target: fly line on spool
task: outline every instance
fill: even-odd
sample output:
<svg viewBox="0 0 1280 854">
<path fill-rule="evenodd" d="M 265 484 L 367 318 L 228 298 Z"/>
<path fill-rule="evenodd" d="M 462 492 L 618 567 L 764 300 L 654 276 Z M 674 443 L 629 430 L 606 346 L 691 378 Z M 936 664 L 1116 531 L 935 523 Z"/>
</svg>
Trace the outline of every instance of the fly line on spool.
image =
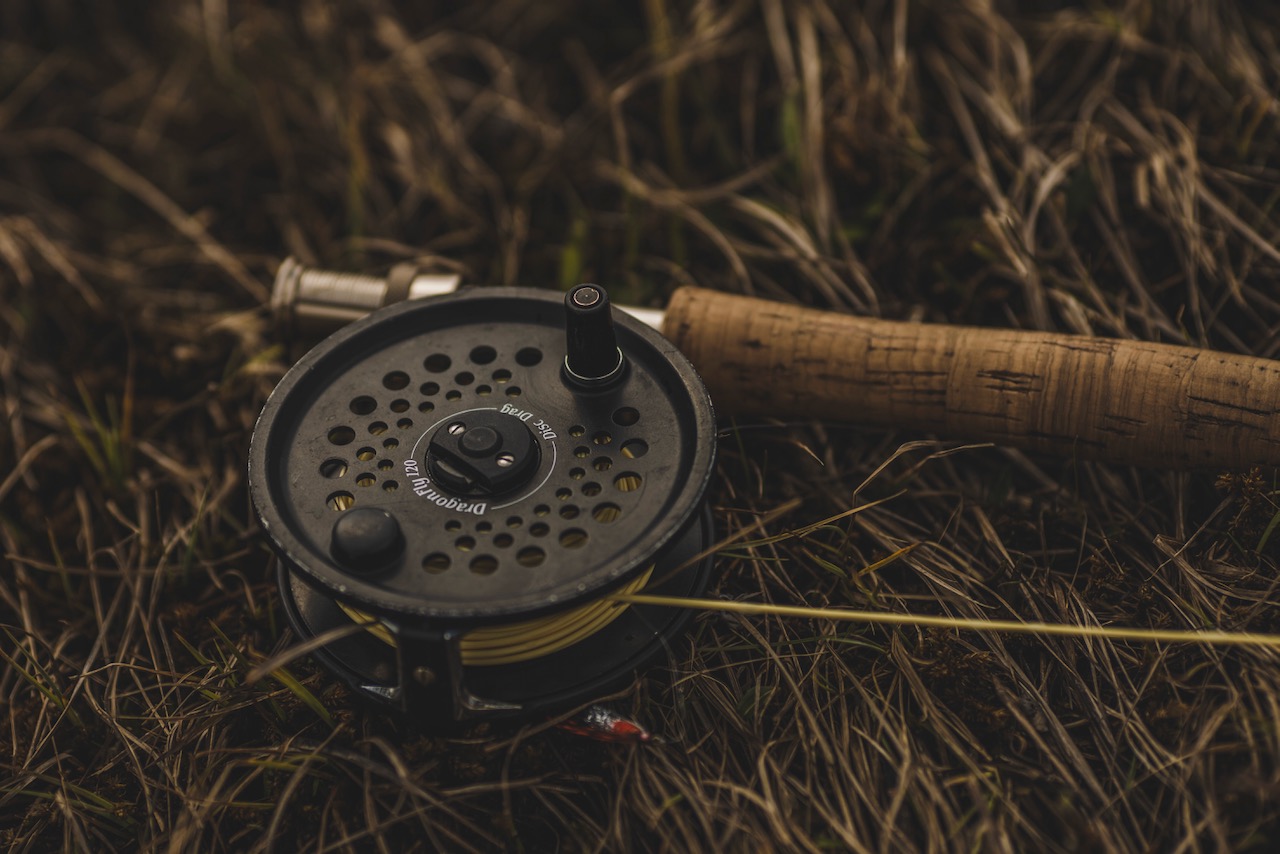
<svg viewBox="0 0 1280 854">
<path fill-rule="evenodd" d="M 564 612 L 528 620 L 473 629 L 464 635 L 459 642 L 462 664 L 470 666 L 494 666 L 519 663 L 553 654 L 591 637 L 620 616 L 630 607 L 629 603 L 605 597 Z M 383 643 L 393 647 L 398 643 L 391 629 L 375 617 L 343 603 L 338 606 L 356 622 L 367 623 L 366 630 Z M 653 571 L 652 566 L 614 593 L 619 597 L 639 594 L 651 578 Z"/>
</svg>

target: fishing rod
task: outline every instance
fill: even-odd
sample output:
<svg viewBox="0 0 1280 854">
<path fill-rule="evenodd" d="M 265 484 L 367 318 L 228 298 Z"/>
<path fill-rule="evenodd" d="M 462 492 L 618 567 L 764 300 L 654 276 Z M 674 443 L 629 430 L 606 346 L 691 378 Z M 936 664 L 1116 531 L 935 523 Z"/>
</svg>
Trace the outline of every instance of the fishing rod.
<svg viewBox="0 0 1280 854">
<path fill-rule="evenodd" d="M 663 333 L 692 361 L 720 408 L 736 414 L 782 415 L 896 428 L 1079 458 L 1166 469 L 1241 469 L 1280 466 L 1280 361 L 1186 346 L 1032 331 L 878 320 L 684 286 L 674 293 L 666 310 L 622 307 L 625 312 Z M 412 264 L 401 265 L 385 278 L 308 268 L 289 258 L 279 267 L 271 307 L 284 329 L 299 335 L 327 334 L 377 308 L 404 299 L 453 293 L 460 285 L 460 276 L 419 273 Z M 395 282 L 413 280 L 411 291 Z"/>
<path fill-rule="evenodd" d="M 582 284 L 563 295 L 530 288 L 462 288 L 457 279 L 401 267 L 385 278 L 313 270 L 288 259 L 278 273 L 271 305 L 292 334 L 329 334 L 286 374 L 264 407 L 251 443 L 249 481 L 258 516 L 280 559 L 280 587 L 289 619 L 301 638 L 334 637 L 313 653 L 362 695 L 400 708 L 428 729 L 446 730 L 470 721 L 527 719 L 591 700 L 626 680 L 681 632 L 693 611 L 669 603 L 697 599 L 709 585 L 713 530 L 705 498 L 715 459 L 714 399 L 722 412 L 842 420 L 1136 465 L 1225 469 L 1280 465 L 1280 362 L 1187 347 L 1046 333 L 882 321 L 685 287 L 675 292 L 665 311 L 614 310 L 603 287 Z"/>
</svg>

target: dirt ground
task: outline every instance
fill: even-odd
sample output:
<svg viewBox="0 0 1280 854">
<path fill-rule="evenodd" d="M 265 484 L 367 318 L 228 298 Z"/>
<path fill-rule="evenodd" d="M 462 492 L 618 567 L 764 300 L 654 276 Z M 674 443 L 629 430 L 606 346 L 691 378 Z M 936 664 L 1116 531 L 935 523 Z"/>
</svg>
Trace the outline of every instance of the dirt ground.
<svg viewBox="0 0 1280 854">
<path fill-rule="evenodd" d="M 266 679 L 248 680 L 254 666 L 295 643 L 280 614 L 273 562 L 248 502 L 245 455 L 256 415 L 293 355 L 274 333 L 263 301 L 281 259 L 376 273 L 409 259 L 475 283 L 562 289 L 580 281 L 604 282 L 617 302 L 656 306 L 683 283 L 883 318 L 1048 330 L 1187 344 L 1274 358 L 1280 345 L 1279 7 L 1206 1 L 674 0 L 453 3 L 20 0 L 0 6 L 0 401 L 0 846 L 16 850 L 732 850 L 1273 850 L 1280 835 L 1280 658 L 1275 650 L 864 625 L 781 617 L 702 614 L 671 656 L 611 702 L 661 737 L 651 745 L 599 745 L 548 727 L 430 738 L 363 704 L 306 656 Z M 739 538 L 716 557 L 712 594 L 732 600 L 1084 625 L 1280 632 L 1276 471 L 1175 472 L 1044 457 L 914 433 L 783 418 L 726 420 L 711 500 L 720 536 Z M 796 537 L 777 537 L 881 498 L 884 503 Z"/>
</svg>

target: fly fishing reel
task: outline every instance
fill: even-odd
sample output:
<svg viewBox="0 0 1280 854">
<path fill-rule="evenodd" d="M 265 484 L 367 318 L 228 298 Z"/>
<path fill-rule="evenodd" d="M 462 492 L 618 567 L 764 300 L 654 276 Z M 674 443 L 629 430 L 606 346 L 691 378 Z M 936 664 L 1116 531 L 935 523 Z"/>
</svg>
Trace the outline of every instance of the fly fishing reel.
<svg viewBox="0 0 1280 854">
<path fill-rule="evenodd" d="M 445 729 L 467 720 L 528 717 L 590 700 L 627 679 L 681 630 L 690 612 L 620 604 L 610 594 L 643 590 L 687 597 L 704 591 L 709 573 L 710 520 L 702 501 L 713 466 L 715 430 L 709 396 L 689 362 L 661 335 L 612 308 L 602 288 L 582 284 L 565 296 L 519 288 L 485 288 L 389 306 L 331 335 L 287 373 L 266 404 L 252 438 L 249 478 L 253 502 L 279 558 L 282 599 L 294 628 L 302 638 L 334 637 L 313 654 L 364 696 L 398 706 L 429 729 Z"/>
</svg>

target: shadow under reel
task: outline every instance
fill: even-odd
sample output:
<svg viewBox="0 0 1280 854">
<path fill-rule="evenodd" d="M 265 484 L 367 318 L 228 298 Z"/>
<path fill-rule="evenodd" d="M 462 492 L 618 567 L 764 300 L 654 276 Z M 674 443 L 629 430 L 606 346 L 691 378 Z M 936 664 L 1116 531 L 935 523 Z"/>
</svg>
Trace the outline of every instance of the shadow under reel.
<svg viewBox="0 0 1280 854">
<path fill-rule="evenodd" d="M 587 701 L 625 681 L 682 629 L 692 612 L 615 603 L 609 593 L 642 591 L 684 596 L 701 594 L 709 577 L 711 525 L 703 500 L 713 467 L 715 426 L 708 392 L 686 358 L 660 334 L 611 307 L 602 288 L 582 284 L 565 296 L 520 288 L 486 288 L 388 306 L 326 338 L 287 373 L 266 404 L 252 438 L 249 479 L 254 505 L 280 560 L 280 589 L 291 623 L 303 639 L 362 624 L 315 651 L 316 657 L 363 695 L 399 707 L 428 729 L 446 729 L 465 721 L 528 717 Z"/>
</svg>

